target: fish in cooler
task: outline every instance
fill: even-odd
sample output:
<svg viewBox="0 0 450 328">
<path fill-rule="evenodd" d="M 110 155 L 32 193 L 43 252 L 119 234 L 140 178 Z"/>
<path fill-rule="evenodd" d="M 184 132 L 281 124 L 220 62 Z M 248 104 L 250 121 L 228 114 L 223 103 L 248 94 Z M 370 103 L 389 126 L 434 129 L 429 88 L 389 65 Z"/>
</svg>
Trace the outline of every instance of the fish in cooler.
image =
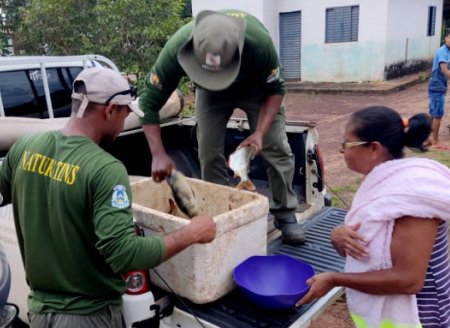
<svg viewBox="0 0 450 328">
<path fill-rule="evenodd" d="M 171 175 L 166 178 L 166 180 L 171 190 L 176 204 L 180 210 L 184 213 L 190 218 L 198 215 L 198 207 L 195 195 L 186 177 L 180 172 L 176 170 L 172 170 Z M 170 206 L 173 210 L 175 205 L 170 198 L 169 200 Z"/>
</svg>

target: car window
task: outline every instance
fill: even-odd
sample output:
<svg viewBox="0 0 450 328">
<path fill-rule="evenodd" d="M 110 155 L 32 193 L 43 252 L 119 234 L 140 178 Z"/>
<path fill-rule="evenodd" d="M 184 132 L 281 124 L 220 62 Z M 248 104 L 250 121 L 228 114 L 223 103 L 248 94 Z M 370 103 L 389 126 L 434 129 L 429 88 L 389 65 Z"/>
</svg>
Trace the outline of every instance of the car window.
<svg viewBox="0 0 450 328">
<path fill-rule="evenodd" d="M 7 116 L 15 116 L 40 117 L 42 116 L 35 100 L 35 93 L 33 89 L 33 86 L 28 77 L 27 71 L 23 70 L 22 71 L 0 72 L 0 90 L 6 117 Z"/>
<path fill-rule="evenodd" d="M 54 69 L 55 73 L 49 80 L 49 87 L 51 95 L 52 102 L 54 115 L 56 117 L 63 117 L 70 116 L 71 110 L 71 97 L 72 87 L 73 81 L 76 77 L 83 69 L 80 67 L 73 67 L 71 68 L 62 68 Z"/>
<path fill-rule="evenodd" d="M 49 118 L 48 113 L 42 75 L 40 69 L 33 69 L 0 73 L 0 89 L 6 116 L 18 116 L 42 118 Z M 65 117 L 70 115 L 71 107 L 71 93 L 73 80 L 81 71 L 83 67 L 66 67 L 62 68 L 46 68 L 47 77 L 54 114 L 55 117 Z"/>
<path fill-rule="evenodd" d="M 71 94 L 73 79 L 81 72 L 82 68 L 78 67 L 71 68 L 47 68 L 46 70 L 47 76 L 54 114 L 55 117 L 65 117 L 70 115 L 71 107 Z M 37 102 L 42 111 L 44 118 L 49 118 L 45 100 L 45 93 L 40 69 L 29 73 L 29 76 L 33 83 L 37 93 Z"/>
</svg>

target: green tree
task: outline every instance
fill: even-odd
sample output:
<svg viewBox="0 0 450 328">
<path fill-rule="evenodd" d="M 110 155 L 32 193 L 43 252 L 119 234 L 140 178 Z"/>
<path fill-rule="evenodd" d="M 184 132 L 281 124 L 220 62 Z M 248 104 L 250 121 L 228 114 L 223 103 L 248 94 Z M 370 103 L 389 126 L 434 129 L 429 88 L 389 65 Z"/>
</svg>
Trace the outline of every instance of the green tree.
<svg viewBox="0 0 450 328">
<path fill-rule="evenodd" d="M 186 20 L 181 17 L 181 13 L 184 8 L 184 0 L 28 0 L 26 5 L 21 12 L 21 22 L 17 35 L 15 47 L 24 50 L 26 54 L 76 55 L 77 54 L 96 53 L 109 57 L 124 71 L 138 73 L 147 73 L 168 37 L 176 31 Z"/>
<path fill-rule="evenodd" d="M 10 55 L 8 39 L 7 35 L 4 33 L 0 33 L 0 55 Z"/>
<path fill-rule="evenodd" d="M 19 24 L 20 20 L 20 9 L 23 7 L 27 0 L 0 0 L 0 55 L 6 55 L 10 54 L 9 47 L 9 39 L 12 38 L 14 39 L 14 32 L 17 28 Z"/>
<path fill-rule="evenodd" d="M 26 4 L 27 0 L 0 0 L 0 13 L 1 13 L 0 17 L 2 22 L 3 28 L 12 31 L 16 30 L 20 22 L 20 9 Z"/>
<path fill-rule="evenodd" d="M 191 18 L 192 16 L 192 1 L 190 0 L 185 0 L 184 3 L 184 8 L 181 14 L 182 17 L 185 18 Z"/>
</svg>

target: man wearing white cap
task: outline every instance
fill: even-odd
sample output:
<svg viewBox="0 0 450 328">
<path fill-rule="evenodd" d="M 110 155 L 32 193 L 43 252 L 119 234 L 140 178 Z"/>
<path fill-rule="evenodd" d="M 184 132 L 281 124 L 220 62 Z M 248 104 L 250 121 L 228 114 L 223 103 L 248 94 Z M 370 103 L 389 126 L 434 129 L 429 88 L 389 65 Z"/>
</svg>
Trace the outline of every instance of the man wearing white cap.
<svg viewBox="0 0 450 328">
<path fill-rule="evenodd" d="M 12 146 L 0 168 L 0 193 L 3 197 L 2 205 L 12 203 L 19 244 L 28 283 L 31 290 L 28 300 L 29 316 L 32 327 L 123 327 L 121 311 L 122 295 L 126 289 L 122 274 L 130 270 L 147 269 L 155 266 L 192 244 L 210 242 L 215 236 L 215 223 L 210 216 L 200 216 L 193 218 L 190 224 L 168 235 L 159 237 L 140 237 L 135 234 L 130 206 L 132 202 L 127 172 L 123 164 L 99 147 L 100 143 L 113 141 L 122 130 L 125 119 L 131 111 L 142 117 L 142 112 L 130 104 L 135 99 L 135 91 L 118 72 L 105 68 L 89 68 L 82 71 L 75 80 L 72 96 L 72 114 L 64 129 L 22 137 Z"/>
<path fill-rule="evenodd" d="M 256 155 L 261 152 L 267 163 L 267 171 L 272 193 L 270 211 L 275 217 L 275 225 L 281 230 L 284 240 L 289 243 L 302 243 L 305 239 L 305 233 L 296 220 L 297 197 L 292 187 L 294 172 L 294 157 L 287 140 L 285 125 L 285 110 L 282 104 L 285 88 L 278 56 L 268 31 L 255 17 L 245 12 L 234 10 L 228 10 L 223 12 L 203 11 L 198 14 L 194 21 L 180 28 L 165 45 L 145 82 L 145 87 L 139 99 L 139 104 L 145 115 L 141 120 L 152 154 L 152 176 L 155 181 L 161 181 L 173 170 L 174 164 L 167 154 L 162 143 L 159 122 L 158 112 L 178 84 L 182 76 L 187 75 L 196 85 L 196 101 L 197 137 L 199 148 L 199 157 L 203 180 L 226 185 L 229 181 L 224 153 L 224 143 L 227 123 L 235 108 L 240 108 L 247 114 L 252 134 L 242 142 L 239 146 L 253 146 Z"/>
</svg>

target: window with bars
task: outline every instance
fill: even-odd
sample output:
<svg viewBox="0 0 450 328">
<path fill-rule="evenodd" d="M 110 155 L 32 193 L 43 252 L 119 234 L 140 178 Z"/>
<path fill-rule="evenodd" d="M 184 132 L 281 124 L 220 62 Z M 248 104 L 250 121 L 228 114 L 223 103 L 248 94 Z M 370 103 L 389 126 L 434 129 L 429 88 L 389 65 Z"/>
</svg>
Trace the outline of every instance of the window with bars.
<svg viewBox="0 0 450 328">
<path fill-rule="evenodd" d="M 326 23 L 325 42 L 328 43 L 347 42 L 358 41 L 359 12 L 359 6 L 346 6 L 342 7 L 326 8 Z"/>
<path fill-rule="evenodd" d="M 429 6 L 428 9 L 427 31 L 427 36 L 434 36 L 435 34 L 436 15 L 436 6 Z"/>
</svg>

